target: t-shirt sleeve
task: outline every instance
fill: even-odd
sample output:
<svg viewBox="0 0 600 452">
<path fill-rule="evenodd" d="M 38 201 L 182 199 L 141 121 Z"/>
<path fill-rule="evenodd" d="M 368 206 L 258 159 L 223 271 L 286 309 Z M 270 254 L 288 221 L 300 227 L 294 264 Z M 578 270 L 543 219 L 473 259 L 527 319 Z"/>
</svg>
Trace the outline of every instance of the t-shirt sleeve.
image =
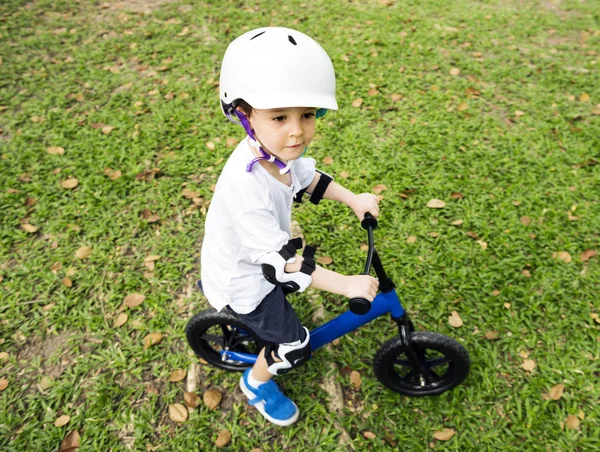
<svg viewBox="0 0 600 452">
<path fill-rule="evenodd" d="M 311 183 L 314 177 L 315 173 L 316 163 L 314 159 L 310 158 L 300 158 L 295 161 L 293 167 L 294 171 L 302 189 L 308 187 Z"/>
<path fill-rule="evenodd" d="M 242 245 L 252 262 L 255 262 L 266 253 L 279 251 L 290 239 L 289 235 L 281 229 L 275 216 L 270 210 L 264 209 L 256 209 L 247 211 L 237 216 L 234 221 L 235 228 Z"/>
</svg>

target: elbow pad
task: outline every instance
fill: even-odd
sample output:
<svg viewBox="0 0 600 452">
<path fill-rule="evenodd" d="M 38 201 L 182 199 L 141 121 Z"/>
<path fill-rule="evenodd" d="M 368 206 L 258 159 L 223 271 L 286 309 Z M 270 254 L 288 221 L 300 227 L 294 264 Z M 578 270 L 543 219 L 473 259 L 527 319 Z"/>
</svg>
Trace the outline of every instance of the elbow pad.
<svg viewBox="0 0 600 452">
<path fill-rule="evenodd" d="M 264 255 L 258 261 L 261 265 L 261 269 L 265 278 L 273 285 L 280 286 L 288 293 L 295 292 L 302 292 L 312 283 L 312 279 L 311 275 L 315 269 L 314 257 L 315 249 L 314 247 L 307 246 L 303 254 L 304 261 L 299 271 L 290 273 L 285 273 L 285 267 L 286 263 L 294 263 L 296 250 L 302 246 L 301 239 L 294 239 L 289 242 L 278 252 L 271 252 Z"/>
<path fill-rule="evenodd" d="M 321 200 L 324 196 L 326 190 L 329 184 L 334 180 L 332 176 L 319 170 L 315 170 L 320 174 L 319 180 L 309 200 L 314 204 L 318 205 Z M 294 201 L 301 203 L 303 194 L 306 192 L 306 188 L 298 192 L 294 197 Z"/>
</svg>

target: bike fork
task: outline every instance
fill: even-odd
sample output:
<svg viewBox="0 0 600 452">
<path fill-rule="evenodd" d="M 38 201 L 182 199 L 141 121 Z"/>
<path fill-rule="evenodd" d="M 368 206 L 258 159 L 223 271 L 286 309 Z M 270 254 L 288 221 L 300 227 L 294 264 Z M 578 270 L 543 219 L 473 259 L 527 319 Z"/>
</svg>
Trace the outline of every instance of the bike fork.
<svg viewBox="0 0 600 452">
<path fill-rule="evenodd" d="M 399 329 L 399 333 L 402 343 L 405 345 L 407 353 L 407 357 L 413 369 L 418 372 L 422 384 L 425 383 L 423 376 L 427 372 L 423 364 L 423 361 L 417 354 L 411 343 L 411 334 L 415 331 L 414 326 L 407 313 L 398 318 L 393 319 L 396 323 Z"/>
</svg>

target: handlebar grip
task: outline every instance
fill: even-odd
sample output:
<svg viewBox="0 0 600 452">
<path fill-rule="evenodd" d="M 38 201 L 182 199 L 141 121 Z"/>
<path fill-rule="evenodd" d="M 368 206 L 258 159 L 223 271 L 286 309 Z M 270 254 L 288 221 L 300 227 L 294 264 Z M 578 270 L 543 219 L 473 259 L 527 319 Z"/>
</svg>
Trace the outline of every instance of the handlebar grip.
<svg viewBox="0 0 600 452">
<path fill-rule="evenodd" d="M 365 215 L 364 219 L 361 221 L 361 225 L 363 229 L 368 230 L 370 226 L 372 229 L 376 229 L 378 224 L 377 219 L 374 218 L 371 214 L 367 212 Z"/>
<path fill-rule="evenodd" d="M 359 297 L 350 299 L 349 304 L 350 311 L 358 315 L 363 315 L 368 313 L 371 308 L 371 303 L 367 300 L 363 298 L 357 298 Z"/>
</svg>

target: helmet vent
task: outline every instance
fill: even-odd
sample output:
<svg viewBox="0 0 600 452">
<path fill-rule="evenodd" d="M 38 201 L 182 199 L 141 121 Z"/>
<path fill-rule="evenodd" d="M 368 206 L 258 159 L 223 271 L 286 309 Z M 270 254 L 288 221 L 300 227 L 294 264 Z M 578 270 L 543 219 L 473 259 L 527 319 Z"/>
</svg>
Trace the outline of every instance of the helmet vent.
<svg viewBox="0 0 600 452">
<path fill-rule="evenodd" d="M 266 31 L 262 31 L 264 32 L 261 32 L 251 38 L 250 40 L 252 40 L 260 36 L 265 33 L 266 33 Z"/>
<path fill-rule="evenodd" d="M 296 41 L 294 39 L 291 35 L 288 35 L 288 39 L 293 45 L 297 45 Z"/>
</svg>

